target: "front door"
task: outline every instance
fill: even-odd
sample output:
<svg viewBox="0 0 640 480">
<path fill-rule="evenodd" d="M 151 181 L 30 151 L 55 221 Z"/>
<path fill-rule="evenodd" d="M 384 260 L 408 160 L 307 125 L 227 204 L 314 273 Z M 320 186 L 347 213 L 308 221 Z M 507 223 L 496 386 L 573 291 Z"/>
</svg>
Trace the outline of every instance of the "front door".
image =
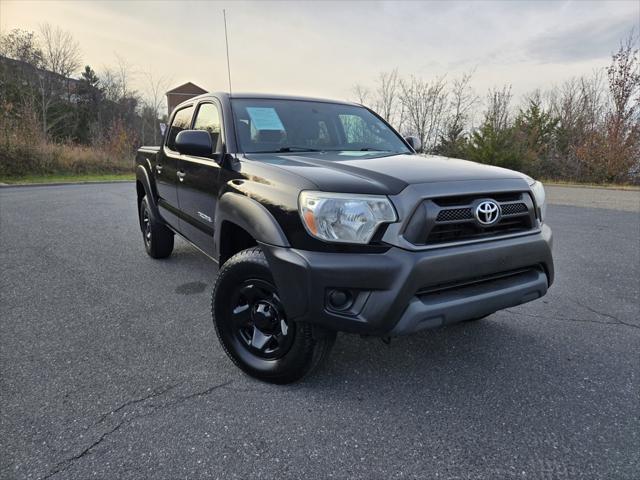
<svg viewBox="0 0 640 480">
<path fill-rule="evenodd" d="M 223 139 L 219 106 L 211 101 L 199 104 L 192 128 L 196 130 L 206 130 L 210 134 L 213 147 L 211 158 L 181 155 L 178 161 L 178 197 L 181 213 L 181 231 L 188 239 L 209 255 L 214 256 L 214 219 L 219 183 L 220 161 L 223 151 Z"/>
<path fill-rule="evenodd" d="M 178 182 L 178 162 L 181 156 L 175 148 L 175 139 L 179 132 L 186 129 L 189 129 L 194 108 L 193 105 L 181 109 L 176 112 L 174 116 L 165 142 L 157 156 L 153 174 L 155 177 L 158 194 L 158 205 L 161 211 L 163 217 L 175 230 L 181 230 L 179 218 L 179 207 L 177 186 Z"/>
</svg>

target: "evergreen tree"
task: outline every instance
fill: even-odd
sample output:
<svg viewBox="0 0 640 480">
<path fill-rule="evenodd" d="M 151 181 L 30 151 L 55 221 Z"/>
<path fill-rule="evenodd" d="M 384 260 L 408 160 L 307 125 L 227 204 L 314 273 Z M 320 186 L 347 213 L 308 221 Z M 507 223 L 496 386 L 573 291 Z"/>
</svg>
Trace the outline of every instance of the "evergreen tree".
<svg viewBox="0 0 640 480">
<path fill-rule="evenodd" d="M 539 97 L 535 96 L 528 103 L 526 109 L 520 111 L 515 123 L 515 134 L 522 158 L 523 168 L 530 174 L 537 177 L 548 178 L 556 174 L 554 161 L 557 156 L 556 140 L 559 120 L 543 108 Z"/>
</svg>

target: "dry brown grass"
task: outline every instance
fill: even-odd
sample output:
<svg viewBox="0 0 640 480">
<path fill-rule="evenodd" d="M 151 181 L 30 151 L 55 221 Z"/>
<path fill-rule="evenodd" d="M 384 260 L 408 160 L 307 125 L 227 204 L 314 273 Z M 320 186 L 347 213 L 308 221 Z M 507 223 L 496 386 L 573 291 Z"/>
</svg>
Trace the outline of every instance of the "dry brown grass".
<svg viewBox="0 0 640 480">
<path fill-rule="evenodd" d="M 7 177 L 19 177 L 27 175 L 68 174 L 120 173 L 133 172 L 133 155 L 128 156 L 121 153 L 110 152 L 99 148 L 75 145 L 43 143 L 37 141 L 33 143 L 23 142 L 0 142 L 0 176 Z"/>
</svg>

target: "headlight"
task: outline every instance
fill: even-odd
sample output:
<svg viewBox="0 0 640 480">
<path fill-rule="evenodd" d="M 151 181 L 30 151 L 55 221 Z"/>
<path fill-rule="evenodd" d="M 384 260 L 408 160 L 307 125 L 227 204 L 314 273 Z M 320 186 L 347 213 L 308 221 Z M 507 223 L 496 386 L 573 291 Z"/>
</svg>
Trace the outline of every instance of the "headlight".
<svg viewBox="0 0 640 480">
<path fill-rule="evenodd" d="M 395 211 L 390 201 L 384 196 L 333 193 L 310 191 L 302 191 L 299 197 L 299 212 L 303 223 L 309 234 L 324 241 L 349 243 L 366 244 L 370 241 L 379 226 L 384 223 L 395 222 L 397 218 Z"/>
<path fill-rule="evenodd" d="M 531 191 L 532 191 L 538 211 L 538 215 L 542 223 L 546 215 L 546 196 L 544 188 L 541 182 L 533 180 L 529 177 L 527 177 Z"/>
</svg>

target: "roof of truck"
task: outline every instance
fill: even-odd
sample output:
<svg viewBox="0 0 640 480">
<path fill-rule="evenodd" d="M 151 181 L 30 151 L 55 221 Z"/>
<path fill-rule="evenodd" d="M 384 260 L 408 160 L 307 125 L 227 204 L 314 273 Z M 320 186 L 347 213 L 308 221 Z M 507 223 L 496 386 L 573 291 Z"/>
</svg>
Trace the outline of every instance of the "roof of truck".
<svg viewBox="0 0 640 480">
<path fill-rule="evenodd" d="M 209 93 L 198 96 L 191 100 L 209 97 L 211 96 L 220 97 L 224 97 L 234 99 L 259 99 L 282 100 L 312 101 L 326 103 L 344 104 L 349 105 L 360 106 L 360 104 L 352 102 L 339 100 L 301 96 L 263 93 L 243 92 L 234 92 L 230 94 L 227 92 L 216 92 L 214 93 Z"/>
</svg>

